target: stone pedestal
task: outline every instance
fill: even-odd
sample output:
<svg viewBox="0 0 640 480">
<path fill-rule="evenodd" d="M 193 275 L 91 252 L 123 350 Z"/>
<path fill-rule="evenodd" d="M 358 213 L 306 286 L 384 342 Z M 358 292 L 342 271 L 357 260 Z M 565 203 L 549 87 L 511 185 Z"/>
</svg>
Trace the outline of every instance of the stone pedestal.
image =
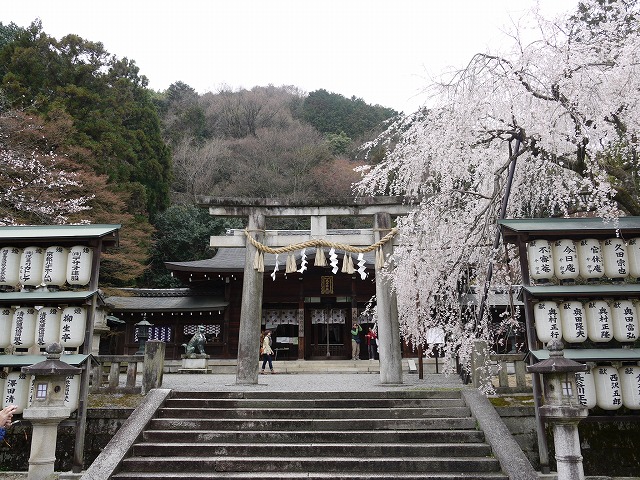
<svg viewBox="0 0 640 480">
<path fill-rule="evenodd" d="M 208 360 L 211 356 L 204 354 L 192 354 L 190 355 L 182 355 L 182 367 L 178 369 L 178 373 L 210 373 L 210 370 L 208 368 Z"/>
<path fill-rule="evenodd" d="M 552 425 L 553 431 L 557 469 L 557 480 L 585 480 L 578 430 L 578 425 L 580 421 L 588 415 L 588 410 L 584 407 L 558 407 L 546 405 L 540 408 L 540 412 L 547 422 Z"/>
<path fill-rule="evenodd" d="M 164 361 L 166 346 L 164 342 L 156 340 L 150 340 L 146 344 L 143 370 L 142 389 L 142 393 L 145 394 L 152 389 L 162 387 L 164 365 Z M 135 377 L 134 379 L 134 386 L 135 384 Z"/>
<path fill-rule="evenodd" d="M 60 422 L 69 417 L 71 412 L 69 408 L 65 407 L 50 407 L 44 408 L 33 407 L 25 409 L 23 415 L 23 419 L 31 421 L 33 429 L 29 462 L 28 476 L 28 480 L 46 480 L 52 478 L 54 472 L 55 454 L 57 435 L 57 429 Z"/>
</svg>

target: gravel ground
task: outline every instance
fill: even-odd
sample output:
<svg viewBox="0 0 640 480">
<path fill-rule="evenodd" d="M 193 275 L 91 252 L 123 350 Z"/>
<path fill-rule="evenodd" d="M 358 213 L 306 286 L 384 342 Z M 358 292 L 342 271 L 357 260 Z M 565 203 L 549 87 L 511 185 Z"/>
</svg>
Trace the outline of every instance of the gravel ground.
<svg viewBox="0 0 640 480">
<path fill-rule="evenodd" d="M 258 385 L 236 385 L 236 374 L 164 374 L 162 388 L 181 390 L 210 391 L 251 391 L 255 390 L 264 391 L 375 391 L 384 390 L 423 389 L 462 388 L 462 383 L 457 375 L 431 374 L 425 374 L 423 379 L 419 379 L 417 374 L 404 374 L 402 385 L 392 384 L 381 384 L 380 374 L 314 374 L 271 374 L 259 375 Z"/>
</svg>

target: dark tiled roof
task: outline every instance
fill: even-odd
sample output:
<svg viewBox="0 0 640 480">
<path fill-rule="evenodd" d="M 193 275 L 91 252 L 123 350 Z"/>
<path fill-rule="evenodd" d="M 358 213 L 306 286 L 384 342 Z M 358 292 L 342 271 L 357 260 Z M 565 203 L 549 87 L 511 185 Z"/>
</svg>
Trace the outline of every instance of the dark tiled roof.
<svg viewBox="0 0 640 480">
<path fill-rule="evenodd" d="M 229 304 L 222 297 L 216 296 L 158 296 L 154 297 L 150 296 L 144 296 L 120 297 L 115 296 L 106 298 L 106 304 L 111 308 L 113 312 L 158 311 L 171 311 L 175 312 L 186 311 L 200 311 L 224 309 Z"/>
</svg>

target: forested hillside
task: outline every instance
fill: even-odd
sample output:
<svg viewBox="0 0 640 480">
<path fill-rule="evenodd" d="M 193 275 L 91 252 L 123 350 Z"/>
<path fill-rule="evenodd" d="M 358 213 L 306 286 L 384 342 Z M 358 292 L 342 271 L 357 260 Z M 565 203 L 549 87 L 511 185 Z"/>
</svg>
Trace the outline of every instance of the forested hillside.
<svg viewBox="0 0 640 480">
<path fill-rule="evenodd" d="M 383 130 L 382 123 L 397 114 L 390 108 L 367 105 L 365 101 L 319 90 L 308 94 L 292 86 L 266 86 L 235 90 L 228 87 L 201 95 L 179 80 L 162 92 L 152 91 L 133 60 L 111 56 L 99 42 L 89 41 L 72 34 L 58 40 L 46 34 L 38 20 L 27 28 L 0 24 L 0 224 L 80 222 L 122 223 L 121 248 L 106 255 L 101 274 L 104 284 L 147 286 L 172 284 L 164 273 L 162 261 L 204 259 L 212 253 L 198 243 L 228 226 L 192 211 L 199 195 L 246 197 L 278 197 L 298 199 L 350 196 L 352 183 L 360 177 L 355 172 L 357 147 Z M 176 248 L 175 232 L 182 232 L 193 244 Z"/>
<path fill-rule="evenodd" d="M 380 131 L 383 121 L 397 114 L 393 110 L 377 106 L 367 106 L 362 99 L 350 99 L 321 90 L 307 94 L 291 86 L 276 87 L 270 86 L 238 90 L 225 89 L 200 95 L 183 82 L 175 82 L 167 91 L 158 93 L 155 99 L 161 116 L 164 138 L 172 146 L 174 170 L 172 197 L 173 203 L 193 203 L 198 195 L 253 197 L 280 197 L 298 199 L 349 195 L 351 184 L 359 178 L 353 171 L 356 148 L 363 139 L 368 139 Z M 323 109 L 319 102 L 323 99 L 329 99 Z M 350 125 L 349 119 L 360 117 Z"/>
</svg>

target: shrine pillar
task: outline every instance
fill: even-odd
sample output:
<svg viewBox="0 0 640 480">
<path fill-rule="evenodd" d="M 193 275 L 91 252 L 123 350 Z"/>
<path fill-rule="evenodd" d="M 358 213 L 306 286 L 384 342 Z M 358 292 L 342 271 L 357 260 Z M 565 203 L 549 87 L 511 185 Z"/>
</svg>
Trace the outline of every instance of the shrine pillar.
<svg viewBox="0 0 640 480">
<path fill-rule="evenodd" d="M 378 341 L 381 384 L 402 384 L 402 363 L 400 334 L 396 298 L 392 291 L 390 280 L 385 278 L 383 274 L 384 266 L 376 265 L 376 297 L 378 328 Z M 390 213 L 376 213 L 374 219 L 374 238 L 376 242 L 392 230 Z M 388 241 L 381 247 L 386 261 L 393 252 L 393 241 Z"/>
<path fill-rule="evenodd" d="M 236 384 L 257 384 L 259 372 L 259 357 L 262 310 L 263 288 L 263 273 L 254 269 L 254 260 L 257 249 L 250 241 L 246 241 L 246 251 L 239 331 Z M 248 224 L 247 229 L 250 235 L 258 242 L 264 242 L 265 220 L 264 214 L 251 211 L 248 216 Z"/>
</svg>

